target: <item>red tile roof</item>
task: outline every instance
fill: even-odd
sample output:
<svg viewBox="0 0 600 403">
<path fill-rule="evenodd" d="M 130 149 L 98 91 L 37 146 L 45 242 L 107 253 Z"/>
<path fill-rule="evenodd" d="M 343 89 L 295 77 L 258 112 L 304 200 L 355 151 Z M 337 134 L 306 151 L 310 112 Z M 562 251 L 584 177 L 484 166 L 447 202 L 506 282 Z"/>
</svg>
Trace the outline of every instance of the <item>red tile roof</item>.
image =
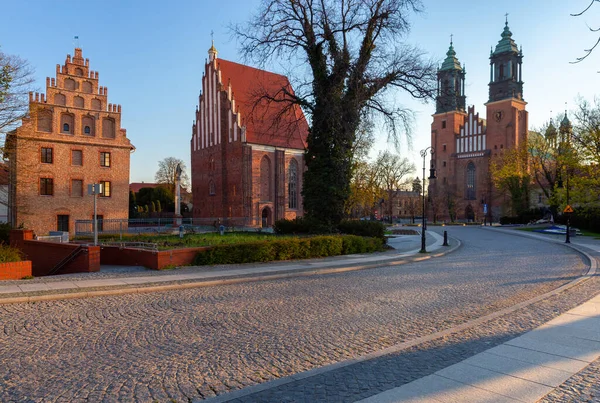
<svg viewBox="0 0 600 403">
<path fill-rule="evenodd" d="M 288 102 L 270 102 L 266 100 L 257 101 L 265 93 L 283 100 L 282 88 L 293 94 L 293 90 L 287 77 L 222 59 L 216 59 L 221 73 L 221 81 L 226 88 L 230 81 L 236 107 L 241 113 L 242 120 L 241 125 L 246 127 L 246 141 L 250 143 L 300 149 L 305 149 L 308 132 L 308 124 L 300 107 L 296 104 L 290 109 L 286 109 Z"/>
</svg>

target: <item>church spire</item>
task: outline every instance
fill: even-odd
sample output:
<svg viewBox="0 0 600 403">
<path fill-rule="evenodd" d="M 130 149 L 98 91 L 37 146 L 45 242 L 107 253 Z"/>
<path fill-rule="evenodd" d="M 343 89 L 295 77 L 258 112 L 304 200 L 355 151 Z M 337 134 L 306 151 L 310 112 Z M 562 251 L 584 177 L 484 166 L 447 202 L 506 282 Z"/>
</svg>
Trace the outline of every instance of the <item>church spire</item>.
<svg viewBox="0 0 600 403">
<path fill-rule="evenodd" d="M 436 113 L 442 113 L 452 111 L 465 111 L 465 104 L 466 98 L 464 92 L 465 72 L 456 56 L 456 53 L 453 46 L 453 36 L 452 34 L 449 48 L 446 54 L 446 58 L 439 69 L 437 75 L 438 81 L 436 103 Z"/>
<path fill-rule="evenodd" d="M 218 51 L 217 50 L 214 45 L 214 38 L 212 41 L 212 44 L 209 50 L 208 49 L 209 61 L 211 62 L 217 58 Z"/>
<path fill-rule="evenodd" d="M 489 102 L 505 99 L 515 98 L 521 100 L 523 99 L 522 62 L 523 56 L 522 52 L 512 38 L 512 33 L 508 25 L 508 19 L 506 18 L 505 25 L 500 40 L 493 51 L 490 55 L 490 73 L 489 96 Z"/>
</svg>

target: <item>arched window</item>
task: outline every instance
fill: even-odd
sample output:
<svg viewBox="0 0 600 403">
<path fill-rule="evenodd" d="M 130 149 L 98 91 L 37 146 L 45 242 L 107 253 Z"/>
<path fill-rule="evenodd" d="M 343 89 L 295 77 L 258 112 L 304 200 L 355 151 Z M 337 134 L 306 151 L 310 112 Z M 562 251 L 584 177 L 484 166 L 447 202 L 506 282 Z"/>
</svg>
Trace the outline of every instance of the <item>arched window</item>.
<svg viewBox="0 0 600 403">
<path fill-rule="evenodd" d="M 54 97 L 54 103 L 58 105 L 66 105 L 66 99 L 65 95 L 61 94 L 55 94 Z"/>
<path fill-rule="evenodd" d="M 62 133 L 69 134 L 73 134 L 74 132 L 74 118 L 72 114 L 64 113 L 61 116 L 61 123 Z"/>
<path fill-rule="evenodd" d="M 87 116 L 83 116 L 82 119 L 81 125 L 83 128 L 83 133 L 84 135 L 93 136 L 95 135 L 95 122 L 93 117 L 88 115 Z"/>
<path fill-rule="evenodd" d="M 83 98 L 79 96 L 75 96 L 73 99 L 73 103 L 75 107 L 84 108 L 84 100 Z"/>
<path fill-rule="evenodd" d="M 476 189 L 475 184 L 476 186 L 476 169 L 474 163 L 470 162 L 467 167 L 466 190 L 466 199 L 471 200 L 475 200 Z"/>
<path fill-rule="evenodd" d="M 272 187 L 271 184 L 271 166 L 269 158 L 266 156 L 264 156 L 261 161 L 260 166 L 260 200 L 264 201 L 268 201 L 272 200 L 272 195 L 271 191 Z"/>
<path fill-rule="evenodd" d="M 104 118 L 102 122 L 102 137 L 105 138 L 115 138 L 115 121 L 112 119 L 108 118 Z"/>
<path fill-rule="evenodd" d="M 37 119 L 37 130 L 39 131 L 48 132 L 52 132 L 52 111 L 46 109 L 38 112 Z"/>
<path fill-rule="evenodd" d="M 75 71 L 75 75 L 79 76 L 83 76 L 83 70 L 80 68 L 76 68 Z"/>
<path fill-rule="evenodd" d="M 92 84 L 88 81 L 84 81 L 82 84 L 82 91 L 86 93 L 92 93 Z"/>
<path fill-rule="evenodd" d="M 67 78 L 64 82 L 64 88 L 70 90 L 75 90 L 77 86 L 76 82 L 72 79 L 71 78 Z"/>
<path fill-rule="evenodd" d="M 96 110 L 101 110 L 101 102 L 99 99 L 94 98 L 91 102 L 91 109 Z"/>
<path fill-rule="evenodd" d="M 298 196 L 297 187 L 298 183 L 297 178 L 298 165 L 294 158 L 290 162 L 288 170 L 288 207 L 291 209 L 298 209 Z"/>
</svg>

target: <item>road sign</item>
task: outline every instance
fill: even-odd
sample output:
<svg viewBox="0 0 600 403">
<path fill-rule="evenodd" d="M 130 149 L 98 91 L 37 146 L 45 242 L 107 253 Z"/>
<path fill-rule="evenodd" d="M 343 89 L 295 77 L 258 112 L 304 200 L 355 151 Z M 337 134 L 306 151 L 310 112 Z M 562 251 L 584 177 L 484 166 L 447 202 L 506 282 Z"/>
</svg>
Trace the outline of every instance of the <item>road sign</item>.
<svg viewBox="0 0 600 403">
<path fill-rule="evenodd" d="M 564 210 L 563 212 L 566 213 L 572 213 L 574 212 L 573 208 L 569 205 L 567 205 Z"/>
</svg>

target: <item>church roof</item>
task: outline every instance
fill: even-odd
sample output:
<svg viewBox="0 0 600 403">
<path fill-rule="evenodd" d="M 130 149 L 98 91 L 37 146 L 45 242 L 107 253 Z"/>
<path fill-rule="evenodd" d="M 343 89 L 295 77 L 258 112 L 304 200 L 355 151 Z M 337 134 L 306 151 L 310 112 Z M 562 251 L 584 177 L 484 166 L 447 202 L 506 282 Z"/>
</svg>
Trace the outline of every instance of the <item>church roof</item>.
<svg viewBox="0 0 600 403">
<path fill-rule="evenodd" d="M 508 22 L 506 22 L 504 29 L 501 35 L 502 39 L 497 44 L 493 55 L 498 55 L 498 54 L 510 52 L 519 53 L 519 51 L 515 42 L 512 38 L 512 33 L 508 26 Z"/>
<path fill-rule="evenodd" d="M 230 81 L 236 107 L 241 113 L 242 120 L 241 125 L 246 127 L 246 141 L 250 143 L 290 148 L 305 149 L 307 145 L 306 140 L 308 133 L 308 124 L 300 107 L 295 105 L 288 109 L 290 103 L 286 102 L 269 101 L 265 99 L 261 100 L 261 96 L 268 95 L 278 100 L 285 99 L 282 89 L 293 94 L 293 90 L 287 77 L 222 59 L 217 60 L 221 74 L 221 81 L 226 88 Z"/>
<path fill-rule="evenodd" d="M 462 70 L 460 63 L 456 57 L 456 54 L 451 41 L 450 46 L 448 51 L 446 54 L 447 56 L 442 65 L 440 69 L 441 70 Z"/>
</svg>

